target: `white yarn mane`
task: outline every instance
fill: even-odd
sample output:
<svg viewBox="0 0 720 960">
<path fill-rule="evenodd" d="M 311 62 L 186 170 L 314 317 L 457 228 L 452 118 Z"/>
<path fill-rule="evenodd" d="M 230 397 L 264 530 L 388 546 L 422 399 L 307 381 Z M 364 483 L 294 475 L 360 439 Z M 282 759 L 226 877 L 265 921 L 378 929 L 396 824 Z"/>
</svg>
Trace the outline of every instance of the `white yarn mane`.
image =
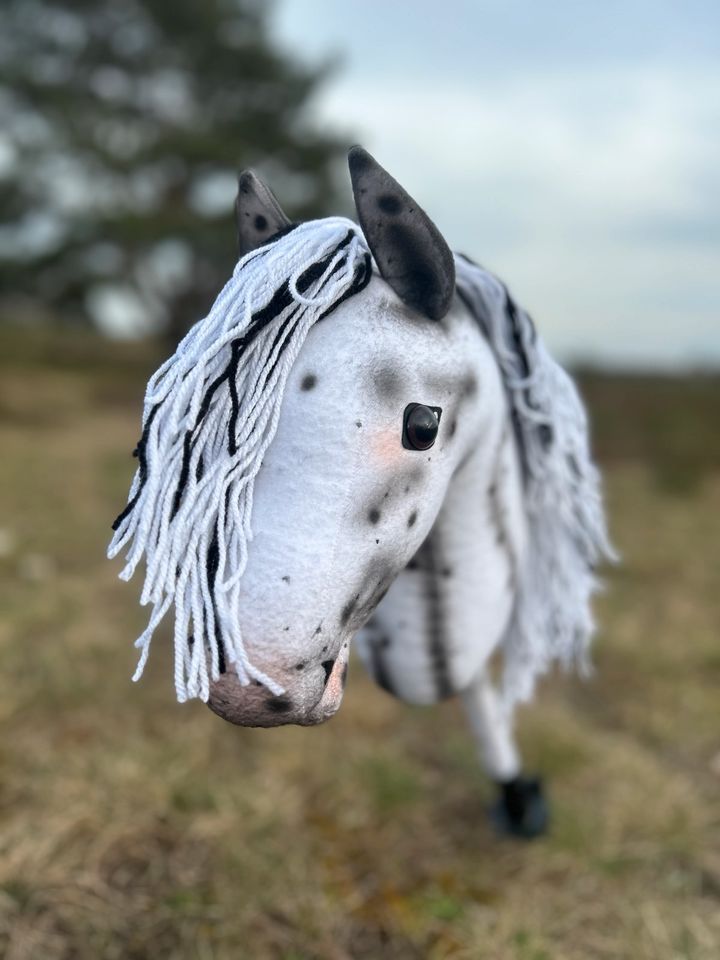
<svg viewBox="0 0 720 960">
<path fill-rule="evenodd" d="M 581 673 L 589 672 L 589 648 L 595 627 L 590 606 L 591 596 L 599 585 L 593 571 L 599 561 L 617 559 L 607 534 L 598 472 L 590 457 L 588 425 L 584 407 L 572 379 L 547 351 L 529 316 L 514 303 L 501 281 L 462 256 L 456 257 L 458 291 L 482 326 L 495 355 L 504 381 L 524 470 L 524 500 L 529 530 L 526 560 L 520 574 L 514 612 L 503 641 L 503 690 L 506 706 L 531 698 L 537 677 L 547 672 L 554 662 L 577 667 Z"/>
<path fill-rule="evenodd" d="M 359 227 L 340 217 L 304 223 L 241 258 L 208 315 L 191 329 L 172 356 L 152 375 L 145 394 L 142 436 L 136 452 L 139 461 L 126 508 L 114 524 L 115 533 L 107 552 L 112 558 L 130 544 L 121 578 L 128 581 L 144 553 L 147 567 L 140 603 L 153 605 L 148 626 L 135 643 L 141 654 L 133 680 L 141 678 L 154 631 L 171 606 L 175 606 L 175 685 L 179 702 L 195 697 L 208 701 L 210 680 L 218 680 L 223 660 L 228 660 L 243 684 L 256 679 L 278 696 L 284 689 L 249 662 L 239 627 L 239 584 L 246 566 L 255 479 L 276 432 L 287 379 L 310 328 L 343 299 L 363 287 L 371 277 L 370 255 Z"/>
</svg>

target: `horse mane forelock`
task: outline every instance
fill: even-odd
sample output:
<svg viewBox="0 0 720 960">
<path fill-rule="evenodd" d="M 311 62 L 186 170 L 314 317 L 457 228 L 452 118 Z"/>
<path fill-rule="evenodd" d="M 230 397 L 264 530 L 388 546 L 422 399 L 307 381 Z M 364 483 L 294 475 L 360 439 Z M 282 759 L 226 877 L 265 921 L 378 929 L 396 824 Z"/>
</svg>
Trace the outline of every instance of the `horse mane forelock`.
<svg viewBox="0 0 720 960">
<path fill-rule="evenodd" d="M 593 571 L 600 561 L 617 559 L 608 537 L 602 499 L 599 473 L 590 456 L 587 418 L 582 401 L 570 376 L 549 354 L 529 315 L 515 303 L 504 285 L 497 278 L 462 255 L 456 258 L 458 293 L 483 330 L 497 362 L 506 393 L 523 471 L 525 508 L 529 537 L 512 616 L 503 639 L 503 690 L 506 706 L 531 698 L 536 680 L 556 662 L 588 672 L 589 648 L 594 630 L 590 599 L 599 584 Z"/>
<path fill-rule="evenodd" d="M 265 453 L 276 432 L 286 381 L 310 328 L 366 285 L 371 277 L 371 258 L 360 229 L 351 221 L 338 217 L 296 225 L 243 256 L 206 317 L 193 326 L 172 355 L 150 378 L 145 396 L 142 434 L 135 452 L 139 462 L 126 506 L 113 525 L 115 533 L 107 552 L 111 558 L 129 546 L 121 578 L 130 579 L 144 554 L 146 570 L 141 602 L 153 604 L 148 626 L 135 643 L 142 653 L 133 679 L 139 680 L 147 660 L 153 632 L 172 605 L 175 609 L 175 685 L 179 701 L 194 697 L 208 700 L 210 682 L 229 666 L 244 683 L 257 679 L 277 695 L 283 688 L 249 663 L 239 628 L 239 583 L 247 561 L 254 483 Z"/>
</svg>

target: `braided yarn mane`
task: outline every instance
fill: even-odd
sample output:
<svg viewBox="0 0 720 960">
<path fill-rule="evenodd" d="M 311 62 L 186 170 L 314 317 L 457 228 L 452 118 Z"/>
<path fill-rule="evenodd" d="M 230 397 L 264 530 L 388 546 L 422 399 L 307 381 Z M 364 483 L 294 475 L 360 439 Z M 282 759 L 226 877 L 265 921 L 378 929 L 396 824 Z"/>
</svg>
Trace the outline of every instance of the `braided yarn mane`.
<svg viewBox="0 0 720 960">
<path fill-rule="evenodd" d="M 108 549 L 109 558 L 129 547 L 121 579 L 130 579 L 144 554 L 146 567 L 141 603 L 153 605 L 148 626 L 135 643 L 141 654 L 133 680 L 142 676 L 154 631 L 171 606 L 175 606 L 175 685 L 179 702 L 196 697 L 208 701 L 210 680 L 216 680 L 227 664 L 244 683 L 257 679 L 277 695 L 282 688 L 248 661 L 239 627 L 239 583 L 246 566 L 255 479 L 276 432 L 287 379 L 310 328 L 346 298 L 366 286 L 371 277 L 371 260 L 363 235 L 353 222 L 339 217 L 300 224 L 243 257 L 207 315 L 192 328 L 172 356 L 152 375 L 145 394 L 142 435 L 135 452 L 139 462 L 126 506 L 112 527 L 116 531 Z"/>
<path fill-rule="evenodd" d="M 600 561 L 618 559 L 608 539 L 601 494 L 600 477 L 589 453 L 587 415 L 572 379 L 550 355 L 539 336 L 529 315 L 516 305 L 499 279 L 460 255 L 456 257 L 457 291 L 481 326 L 497 360 L 506 391 L 524 474 L 524 501 L 529 534 L 525 565 L 521 570 L 513 614 L 502 644 L 504 664 L 503 683 L 506 706 L 531 698 L 536 680 L 556 662 L 587 672 L 589 668 L 588 650 L 595 628 L 590 607 L 590 598 L 599 585 L 593 570 Z"/>
</svg>

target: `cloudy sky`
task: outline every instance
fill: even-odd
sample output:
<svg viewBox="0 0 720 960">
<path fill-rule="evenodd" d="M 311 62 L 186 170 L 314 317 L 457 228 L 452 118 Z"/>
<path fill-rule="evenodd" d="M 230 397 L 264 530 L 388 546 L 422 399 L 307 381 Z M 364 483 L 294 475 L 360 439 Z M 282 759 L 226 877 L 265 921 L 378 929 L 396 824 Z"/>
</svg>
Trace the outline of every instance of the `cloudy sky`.
<svg viewBox="0 0 720 960">
<path fill-rule="evenodd" d="M 312 61 L 339 53 L 343 64 L 315 104 L 319 122 L 352 132 L 428 210 L 455 249 L 466 252 L 500 274 L 533 315 L 547 340 L 563 357 L 634 366 L 720 365 L 720 4 L 715 0 L 593 0 L 538 3 L 526 0 L 278 0 L 275 29 L 287 48 Z"/>
</svg>

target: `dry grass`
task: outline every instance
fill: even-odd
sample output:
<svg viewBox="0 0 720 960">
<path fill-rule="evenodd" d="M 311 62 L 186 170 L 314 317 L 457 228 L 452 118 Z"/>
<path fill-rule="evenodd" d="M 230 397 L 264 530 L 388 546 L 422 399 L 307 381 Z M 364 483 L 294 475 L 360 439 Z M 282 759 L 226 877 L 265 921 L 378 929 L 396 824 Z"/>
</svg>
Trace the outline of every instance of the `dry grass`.
<svg viewBox="0 0 720 960">
<path fill-rule="evenodd" d="M 154 359 L 82 338 L 0 336 L 0 578 L 0 652 L 0 954 L 8 960 L 184 958 L 282 960 L 369 958 L 491 958 L 495 960 L 590 960 L 606 958 L 715 960 L 720 953 L 720 845 L 718 838 L 720 625 L 720 468 L 714 419 L 720 398 L 717 381 L 680 384 L 594 379 L 588 383 L 608 478 L 613 531 L 626 560 L 599 606 L 604 630 L 597 648 L 597 676 L 588 684 L 561 678 L 545 685 L 537 704 L 522 713 L 521 736 L 528 762 L 549 776 L 556 817 L 551 837 L 528 846 L 495 838 L 483 813 L 489 794 L 456 705 L 417 711 L 395 703 L 354 668 L 341 714 L 323 728 L 250 731 L 225 726 L 199 704 L 174 704 L 167 647 L 157 649 L 142 685 L 127 682 L 135 662 L 131 642 L 142 622 L 134 588 L 121 584 L 103 557 L 109 521 L 122 501 L 131 470 L 142 383 Z M 681 442 L 651 435 L 667 421 Z"/>
</svg>

